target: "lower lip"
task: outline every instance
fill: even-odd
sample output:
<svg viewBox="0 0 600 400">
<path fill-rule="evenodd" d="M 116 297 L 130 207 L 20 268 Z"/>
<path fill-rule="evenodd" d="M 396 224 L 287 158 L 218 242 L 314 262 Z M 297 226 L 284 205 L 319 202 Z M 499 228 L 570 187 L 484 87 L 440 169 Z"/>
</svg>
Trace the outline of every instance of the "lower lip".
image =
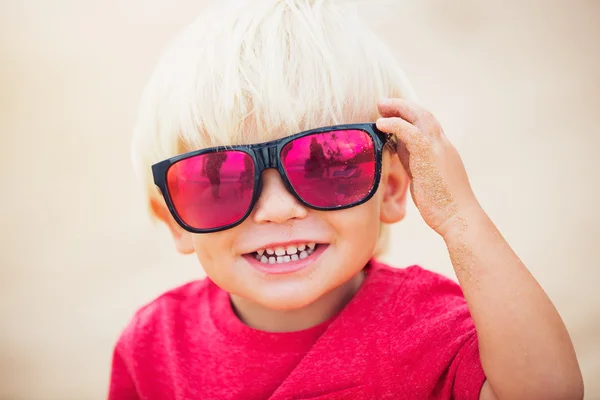
<svg viewBox="0 0 600 400">
<path fill-rule="evenodd" d="M 305 258 L 300 260 L 283 263 L 269 264 L 263 263 L 255 258 L 254 254 L 250 255 L 245 255 L 244 258 L 248 261 L 251 266 L 264 273 L 271 274 L 287 274 L 296 272 L 306 268 L 315 262 L 318 257 L 327 249 L 328 245 L 324 244 L 318 244 L 316 249 L 312 254 Z"/>
</svg>

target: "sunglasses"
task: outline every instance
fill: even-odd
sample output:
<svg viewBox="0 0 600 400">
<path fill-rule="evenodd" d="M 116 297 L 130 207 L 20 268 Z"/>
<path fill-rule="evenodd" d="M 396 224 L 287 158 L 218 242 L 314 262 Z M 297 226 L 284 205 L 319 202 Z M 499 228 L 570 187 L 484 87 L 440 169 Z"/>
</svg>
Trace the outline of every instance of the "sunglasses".
<svg viewBox="0 0 600 400">
<path fill-rule="evenodd" d="M 362 123 L 325 127 L 306 131 L 284 138 L 263 143 L 235 146 L 223 146 L 204 149 L 179 155 L 152 165 L 154 182 L 160 190 L 173 217 L 182 228 L 193 233 L 209 233 L 231 228 L 243 222 L 250 214 L 260 195 L 262 187 L 261 173 L 266 169 L 272 168 L 278 171 L 288 191 L 302 204 L 315 210 L 338 210 L 357 206 L 369 200 L 376 191 L 380 180 L 383 148 L 387 144 L 395 145 L 395 136 L 379 131 L 373 123 Z"/>
</svg>

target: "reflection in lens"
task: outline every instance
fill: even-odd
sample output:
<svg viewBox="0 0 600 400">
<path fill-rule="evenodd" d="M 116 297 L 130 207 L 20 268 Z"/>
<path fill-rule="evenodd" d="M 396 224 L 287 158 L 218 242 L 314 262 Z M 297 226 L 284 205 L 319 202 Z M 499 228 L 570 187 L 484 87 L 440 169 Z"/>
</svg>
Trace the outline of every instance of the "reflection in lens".
<svg viewBox="0 0 600 400">
<path fill-rule="evenodd" d="M 288 144 L 282 150 L 281 156 L 284 168 L 290 182 L 300 197 L 310 205 L 318 207 L 337 207 L 344 206 L 359 202 L 368 196 L 373 186 L 376 166 L 374 144 L 369 134 L 360 130 L 341 130 L 316 134 L 299 138 Z"/>
<path fill-rule="evenodd" d="M 167 187 L 173 204 L 177 214 L 185 224 L 196 229 L 214 229 L 238 222 L 247 212 L 253 196 L 254 188 L 254 162 L 249 154 L 239 151 L 223 151 L 204 154 L 181 160 L 170 167 L 167 173 Z"/>
</svg>

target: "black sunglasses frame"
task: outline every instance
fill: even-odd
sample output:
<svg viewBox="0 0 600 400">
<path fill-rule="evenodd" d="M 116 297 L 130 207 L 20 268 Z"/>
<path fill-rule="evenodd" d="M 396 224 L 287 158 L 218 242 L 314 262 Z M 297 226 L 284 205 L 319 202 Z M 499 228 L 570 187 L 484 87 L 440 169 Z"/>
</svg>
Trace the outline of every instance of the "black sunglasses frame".
<svg viewBox="0 0 600 400">
<path fill-rule="evenodd" d="M 234 146 L 220 146 L 203 149 L 182 154 L 157 163 L 152 166 L 152 170 L 154 182 L 161 192 L 168 208 L 175 221 L 186 231 L 197 234 L 217 232 L 232 228 L 242 223 L 251 213 L 254 208 L 262 190 L 262 172 L 267 169 L 276 169 L 280 175 L 288 191 L 300 202 L 307 207 L 317 210 L 326 211 L 339 210 L 354 207 L 364 203 L 371 199 L 379 185 L 381 176 L 383 147 L 390 143 L 395 150 L 396 139 L 394 135 L 382 132 L 376 128 L 376 123 L 357 123 L 323 127 L 305 131 L 279 139 L 262 143 Z M 374 143 L 376 168 L 373 184 L 370 191 L 362 200 L 345 205 L 329 207 L 320 207 L 314 206 L 302 199 L 290 183 L 281 161 L 281 152 L 285 145 L 294 140 L 307 136 L 341 130 L 360 130 L 369 134 Z M 254 177 L 253 197 L 246 213 L 238 221 L 221 227 L 206 229 L 199 229 L 188 225 L 182 220 L 177 212 L 170 195 L 167 183 L 167 175 L 170 168 L 179 161 L 209 153 L 219 152 L 221 151 L 238 151 L 246 153 L 252 158 L 255 170 Z"/>
</svg>

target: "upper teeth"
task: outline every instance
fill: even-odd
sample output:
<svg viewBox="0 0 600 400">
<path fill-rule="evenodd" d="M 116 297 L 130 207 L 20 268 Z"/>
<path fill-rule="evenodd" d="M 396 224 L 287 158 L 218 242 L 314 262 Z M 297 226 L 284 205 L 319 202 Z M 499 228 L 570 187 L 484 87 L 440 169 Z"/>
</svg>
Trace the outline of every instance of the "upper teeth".
<svg viewBox="0 0 600 400">
<path fill-rule="evenodd" d="M 289 245 L 285 247 L 281 246 L 270 248 L 261 249 L 256 251 L 255 258 L 260 261 L 267 264 L 282 263 L 293 261 L 297 261 L 299 259 L 304 259 L 313 253 L 317 243 L 307 243 L 305 244 L 301 244 Z"/>
</svg>

